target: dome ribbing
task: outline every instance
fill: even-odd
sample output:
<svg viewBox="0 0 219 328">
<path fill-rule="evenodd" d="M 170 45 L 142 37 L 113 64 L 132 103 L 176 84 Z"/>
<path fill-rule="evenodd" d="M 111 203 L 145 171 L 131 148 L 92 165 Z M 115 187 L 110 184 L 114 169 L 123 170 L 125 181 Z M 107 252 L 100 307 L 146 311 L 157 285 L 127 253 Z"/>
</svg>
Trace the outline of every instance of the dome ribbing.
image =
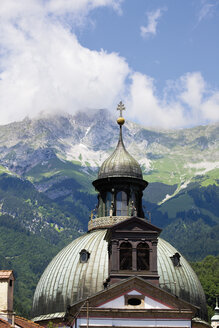
<svg viewBox="0 0 219 328">
<path fill-rule="evenodd" d="M 122 127 L 120 124 L 120 135 L 118 143 L 116 148 L 112 154 L 104 161 L 100 168 L 98 175 L 98 179 L 106 178 L 111 177 L 129 177 L 133 178 L 142 179 L 142 172 L 139 164 L 128 152 L 125 148 L 122 137 Z"/>
<path fill-rule="evenodd" d="M 39 320 L 47 317 L 48 319 L 65 313 L 67 306 L 95 294 L 103 289 L 103 282 L 108 278 L 108 244 L 105 238 L 107 230 L 97 230 L 86 234 L 76 239 L 61 251 L 57 255 L 50 263 L 44 272 L 38 284 L 34 295 L 33 308 L 33 312 L 34 320 Z M 177 267 L 173 265 L 170 257 L 178 251 L 167 242 L 159 237 L 158 248 L 158 273 L 160 276 L 160 287 L 169 292 L 193 304 L 201 307 L 202 313 L 206 314 L 206 305 L 204 293 L 200 283 L 196 275 L 187 261 L 181 255 L 181 266 Z M 80 251 L 85 249 L 90 253 L 90 257 L 87 263 L 80 263 Z"/>
</svg>

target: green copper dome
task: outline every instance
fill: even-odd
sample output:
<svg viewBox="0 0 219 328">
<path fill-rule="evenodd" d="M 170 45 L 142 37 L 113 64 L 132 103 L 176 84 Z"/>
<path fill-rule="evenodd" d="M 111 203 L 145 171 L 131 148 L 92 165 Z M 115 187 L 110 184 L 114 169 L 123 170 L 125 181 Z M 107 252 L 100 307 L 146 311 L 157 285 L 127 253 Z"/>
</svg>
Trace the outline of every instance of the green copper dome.
<svg viewBox="0 0 219 328">
<path fill-rule="evenodd" d="M 101 166 L 98 175 L 98 179 L 106 178 L 111 177 L 129 177 L 133 178 L 142 179 L 142 172 L 140 166 L 136 160 L 131 156 L 125 148 L 122 137 L 122 127 L 120 124 L 120 137 L 116 148 L 109 158 L 106 159 Z"/>
<path fill-rule="evenodd" d="M 79 237 L 58 253 L 56 257 L 52 260 L 44 272 L 38 284 L 34 295 L 33 306 L 33 314 L 35 321 L 50 319 L 64 316 L 67 306 L 95 294 L 103 289 L 103 282 L 108 278 L 108 245 L 105 236 L 108 230 L 104 229 L 91 232 Z M 169 292 L 201 308 L 202 316 L 206 314 L 206 305 L 204 292 L 196 275 L 187 261 L 181 255 L 180 260 L 180 266 L 174 266 L 171 257 L 178 251 L 163 239 L 159 238 L 158 247 L 158 273 L 160 276 L 160 287 Z M 82 250 L 89 252 L 89 258 L 86 263 L 81 263 L 80 258 L 80 254 Z"/>
</svg>

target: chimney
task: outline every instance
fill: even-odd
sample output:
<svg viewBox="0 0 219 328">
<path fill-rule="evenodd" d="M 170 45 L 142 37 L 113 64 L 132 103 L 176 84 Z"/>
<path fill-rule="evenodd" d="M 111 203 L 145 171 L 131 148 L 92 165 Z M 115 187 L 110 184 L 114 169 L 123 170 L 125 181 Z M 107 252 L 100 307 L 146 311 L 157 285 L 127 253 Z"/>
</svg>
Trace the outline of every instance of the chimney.
<svg viewBox="0 0 219 328">
<path fill-rule="evenodd" d="M 13 322 L 14 317 L 13 310 L 13 300 L 14 282 L 15 278 L 12 270 L 0 270 L 0 317 L 1 317 L 6 320 Z"/>
</svg>

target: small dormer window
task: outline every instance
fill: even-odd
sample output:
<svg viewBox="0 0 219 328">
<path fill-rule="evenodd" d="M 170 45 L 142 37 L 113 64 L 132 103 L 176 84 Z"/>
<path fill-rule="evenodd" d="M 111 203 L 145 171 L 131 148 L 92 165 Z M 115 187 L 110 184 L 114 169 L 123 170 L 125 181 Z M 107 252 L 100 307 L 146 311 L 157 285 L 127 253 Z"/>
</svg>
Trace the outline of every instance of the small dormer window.
<svg viewBox="0 0 219 328">
<path fill-rule="evenodd" d="M 181 266 L 180 261 L 180 257 L 181 257 L 179 253 L 178 252 L 176 253 L 171 257 L 170 257 L 172 261 L 174 266 L 178 267 Z"/>
<path fill-rule="evenodd" d="M 80 254 L 80 263 L 84 263 L 88 262 L 90 255 L 90 254 L 87 250 L 83 249 L 79 254 Z"/>
</svg>

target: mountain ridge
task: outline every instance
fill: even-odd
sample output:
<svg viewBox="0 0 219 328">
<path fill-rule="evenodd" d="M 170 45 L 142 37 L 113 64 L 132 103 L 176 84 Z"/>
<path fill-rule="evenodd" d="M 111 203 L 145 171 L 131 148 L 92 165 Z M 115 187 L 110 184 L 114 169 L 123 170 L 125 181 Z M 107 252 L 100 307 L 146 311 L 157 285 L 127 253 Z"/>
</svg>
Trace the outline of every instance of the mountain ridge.
<svg viewBox="0 0 219 328">
<path fill-rule="evenodd" d="M 22 174 L 30 168 L 36 165 L 36 158 L 39 158 L 38 162 L 52 158 L 56 156 L 63 160 L 74 161 L 87 169 L 87 173 L 91 173 L 91 170 L 96 171 L 104 159 L 109 155 L 110 149 L 114 148 L 118 139 L 118 128 L 116 122 L 111 114 L 106 110 L 100 110 L 90 115 L 80 112 L 73 116 L 69 114 L 50 116 L 34 120 L 26 119 L 20 122 L 12 123 L 5 126 L 0 126 L 0 148 L 1 152 L 0 159 L 1 164 L 11 170 Z M 202 168 L 200 160 L 204 163 L 203 167 L 207 170 L 211 170 L 219 167 L 219 160 L 212 161 L 212 152 L 214 151 L 216 158 L 219 158 L 218 140 L 219 130 L 219 124 L 214 124 L 187 129 L 158 131 L 155 129 L 151 130 L 142 127 L 132 122 L 127 121 L 123 129 L 124 139 L 128 151 L 137 158 L 141 165 L 144 173 L 147 174 L 157 168 L 151 164 L 165 157 L 168 152 L 173 156 L 177 157 L 182 155 L 179 146 L 186 152 L 187 160 L 187 171 L 190 169 L 200 173 Z M 196 150 L 196 158 L 193 158 L 191 152 Z M 25 161 L 31 165 L 24 166 Z M 205 162 L 203 161 L 203 152 L 204 154 Z M 194 163 L 190 163 L 193 159 Z"/>
</svg>

